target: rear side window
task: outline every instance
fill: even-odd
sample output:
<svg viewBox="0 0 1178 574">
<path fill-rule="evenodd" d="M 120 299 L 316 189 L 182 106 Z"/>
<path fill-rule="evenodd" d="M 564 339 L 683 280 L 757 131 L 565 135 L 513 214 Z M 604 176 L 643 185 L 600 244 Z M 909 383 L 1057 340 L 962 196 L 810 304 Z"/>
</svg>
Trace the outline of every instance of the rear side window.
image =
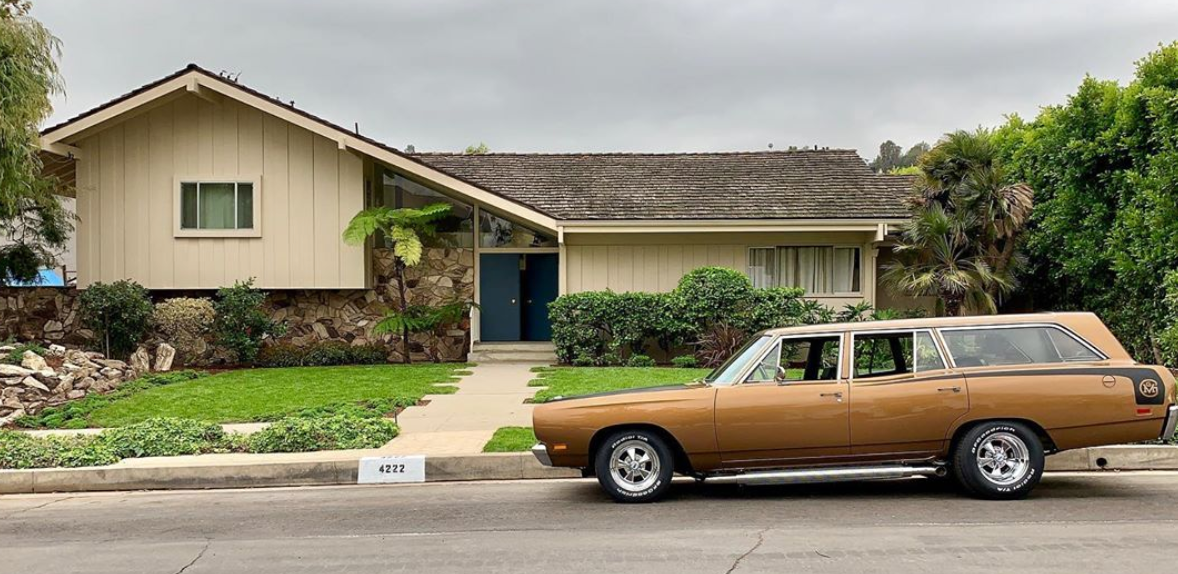
<svg viewBox="0 0 1178 574">
<path fill-rule="evenodd" d="M 856 334 L 854 338 L 854 355 L 855 377 L 860 378 L 915 373 L 946 368 L 937 346 L 927 331 L 907 332 Z"/>
<path fill-rule="evenodd" d="M 958 367 L 993 366 L 1077 362 L 1101 360 L 1101 357 L 1069 333 L 1061 329 L 1048 326 L 1029 326 L 1027 327 L 960 329 L 942 330 L 941 333 L 950 354 Z"/>
</svg>

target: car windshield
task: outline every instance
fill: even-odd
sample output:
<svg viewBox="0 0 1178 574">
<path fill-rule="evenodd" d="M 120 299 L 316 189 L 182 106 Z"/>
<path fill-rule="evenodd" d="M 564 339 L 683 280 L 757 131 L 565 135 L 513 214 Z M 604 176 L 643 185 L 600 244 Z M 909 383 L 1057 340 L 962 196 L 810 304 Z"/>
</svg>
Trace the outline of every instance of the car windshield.
<svg viewBox="0 0 1178 574">
<path fill-rule="evenodd" d="M 746 345 L 736 352 L 723 364 L 711 372 L 708 376 L 704 378 L 704 382 L 714 385 L 725 386 L 734 384 L 746 365 L 760 354 L 763 349 L 772 341 L 773 337 L 769 336 L 759 336 L 749 341 Z"/>
</svg>

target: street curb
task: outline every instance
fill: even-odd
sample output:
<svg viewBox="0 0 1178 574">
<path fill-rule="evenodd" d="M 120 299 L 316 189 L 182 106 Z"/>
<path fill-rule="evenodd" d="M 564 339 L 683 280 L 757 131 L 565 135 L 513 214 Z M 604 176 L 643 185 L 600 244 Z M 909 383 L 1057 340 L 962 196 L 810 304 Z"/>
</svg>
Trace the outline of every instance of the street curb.
<svg viewBox="0 0 1178 574">
<path fill-rule="evenodd" d="M 0 470 L 0 494 L 137 490 L 202 489 L 345 485 L 357 483 L 360 456 L 352 454 L 342 455 L 338 458 L 309 461 L 278 461 L 252 463 L 180 464 L 169 466 L 145 466 L 140 458 L 134 466 L 115 466 L 66 469 Z M 579 470 L 543 467 L 530 453 L 497 453 L 459 456 L 426 456 L 426 482 L 571 478 L 581 477 Z M 1178 446 L 1160 445 L 1126 445 L 1073 450 L 1048 457 L 1046 471 L 1178 470 Z"/>
<path fill-rule="evenodd" d="M 117 466 L 64 469 L 0 470 L 0 494 L 138 490 L 204 489 L 342 485 L 357 484 L 359 457 L 349 456 L 333 460 L 166 466 Z M 529 453 L 498 453 L 464 456 L 426 456 L 426 482 L 568 478 L 582 476 L 576 469 L 545 468 Z"/>
</svg>

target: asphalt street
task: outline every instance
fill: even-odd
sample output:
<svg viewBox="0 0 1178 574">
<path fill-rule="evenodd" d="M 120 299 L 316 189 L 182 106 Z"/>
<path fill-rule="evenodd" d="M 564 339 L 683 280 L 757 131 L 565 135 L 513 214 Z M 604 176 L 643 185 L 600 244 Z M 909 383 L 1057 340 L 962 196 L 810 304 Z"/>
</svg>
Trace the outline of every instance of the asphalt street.
<svg viewBox="0 0 1178 574">
<path fill-rule="evenodd" d="M 802 487 L 739 487 L 676 482 L 669 500 L 653 505 L 621 505 L 609 501 L 591 480 L 534 481 L 247 490 L 0 496 L 0 573 L 137 572 L 169 574 L 331 572 L 537 572 L 567 574 L 579 572 L 675 573 L 786 572 L 1143 572 L 1169 569 L 1178 557 L 1173 535 L 1178 522 L 1178 473 L 1050 474 L 1028 501 L 988 502 L 958 497 L 949 485 L 928 479 Z"/>
</svg>

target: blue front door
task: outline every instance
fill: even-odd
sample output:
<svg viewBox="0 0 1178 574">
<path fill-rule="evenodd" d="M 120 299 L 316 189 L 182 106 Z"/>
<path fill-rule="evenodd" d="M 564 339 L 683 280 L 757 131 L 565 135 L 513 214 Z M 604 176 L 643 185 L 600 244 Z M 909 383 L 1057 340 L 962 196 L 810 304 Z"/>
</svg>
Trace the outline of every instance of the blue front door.
<svg viewBox="0 0 1178 574">
<path fill-rule="evenodd" d="M 551 341 L 551 328 L 548 305 L 557 298 L 559 291 L 558 279 L 559 267 L 559 254 L 525 254 L 524 265 L 523 294 L 524 303 L 523 312 L 523 339 L 529 341 Z"/>
<path fill-rule="evenodd" d="M 482 254 L 480 258 L 480 333 L 482 341 L 521 341 L 521 270 L 520 265 L 522 254 Z"/>
</svg>

